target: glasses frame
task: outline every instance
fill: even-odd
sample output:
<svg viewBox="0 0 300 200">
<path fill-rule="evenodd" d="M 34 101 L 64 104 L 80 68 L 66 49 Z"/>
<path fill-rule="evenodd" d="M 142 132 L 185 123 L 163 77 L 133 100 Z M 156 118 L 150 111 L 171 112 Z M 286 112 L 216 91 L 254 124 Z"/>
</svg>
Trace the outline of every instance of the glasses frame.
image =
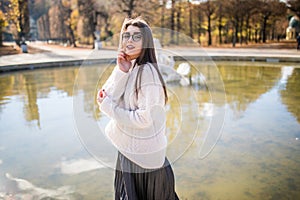
<svg viewBox="0 0 300 200">
<path fill-rule="evenodd" d="M 131 37 L 132 41 L 137 42 L 139 42 L 142 38 L 143 36 L 141 32 L 134 32 L 132 35 L 128 32 L 124 32 L 122 35 L 122 39 L 123 43 L 125 41 L 127 42 Z M 124 37 L 125 35 L 129 36 L 126 40 Z M 137 38 L 135 36 L 142 36 Z"/>
</svg>

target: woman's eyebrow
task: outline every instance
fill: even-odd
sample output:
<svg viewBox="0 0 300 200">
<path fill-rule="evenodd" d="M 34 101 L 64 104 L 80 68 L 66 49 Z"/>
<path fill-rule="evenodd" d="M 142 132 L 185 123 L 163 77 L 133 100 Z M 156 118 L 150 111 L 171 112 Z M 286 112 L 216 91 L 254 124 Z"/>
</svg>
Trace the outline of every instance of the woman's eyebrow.
<svg viewBox="0 0 300 200">
<path fill-rule="evenodd" d="M 141 32 L 133 32 L 133 34 L 141 34 Z M 123 32 L 126 34 L 130 34 L 132 32 Z"/>
</svg>

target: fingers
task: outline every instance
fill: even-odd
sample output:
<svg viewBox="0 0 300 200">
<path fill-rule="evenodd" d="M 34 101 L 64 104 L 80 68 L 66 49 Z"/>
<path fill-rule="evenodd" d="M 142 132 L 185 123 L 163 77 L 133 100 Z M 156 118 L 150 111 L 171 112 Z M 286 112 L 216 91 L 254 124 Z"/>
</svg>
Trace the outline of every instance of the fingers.
<svg viewBox="0 0 300 200">
<path fill-rule="evenodd" d="M 124 56 L 125 60 L 130 62 L 130 60 L 131 60 L 129 55 L 123 51 Z"/>
<path fill-rule="evenodd" d="M 126 50 L 121 50 L 120 52 L 119 50 L 119 55 L 122 55 L 125 60 L 130 62 L 131 60 L 131 56 L 124 51 Z"/>
<path fill-rule="evenodd" d="M 117 57 L 117 63 L 119 66 L 121 62 L 122 64 L 122 61 L 126 61 L 125 55 L 124 54 L 120 52 Z"/>
<path fill-rule="evenodd" d="M 125 60 L 124 54 L 120 52 L 119 54 L 118 52 L 118 57 L 117 55 L 118 60 Z"/>
<path fill-rule="evenodd" d="M 129 57 L 130 56 L 123 51 L 120 51 L 118 54 L 118 61 L 125 60 L 126 61 L 130 61 L 128 59 Z"/>
<path fill-rule="evenodd" d="M 120 70 L 122 70 L 124 72 L 128 72 L 128 71 L 131 66 L 130 56 L 123 51 L 121 51 L 118 53 L 117 62 L 118 67 L 119 65 Z"/>
</svg>

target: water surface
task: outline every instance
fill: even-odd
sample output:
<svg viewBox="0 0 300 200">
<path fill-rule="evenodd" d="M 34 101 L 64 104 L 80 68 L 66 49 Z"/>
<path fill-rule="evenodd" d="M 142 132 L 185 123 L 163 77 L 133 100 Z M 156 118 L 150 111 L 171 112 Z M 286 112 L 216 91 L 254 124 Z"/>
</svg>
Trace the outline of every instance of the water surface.
<svg viewBox="0 0 300 200">
<path fill-rule="evenodd" d="M 183 87 L 178 84 L 168 84 L 170 101 L 167 106 L 167 133 L 170 144 L 168 151 L 176 177 L 176 190 L 181 199 L 300 199 L 300 108 L 300 66 L 295 64 L 238 63 L 217 63 L 218 69 L 223 80 L 227 102 L 221 105 L 212 104 L 210 93 L 205 85 L 199 84 Z M 96 122 L 100 128 L 107 123 L 107 119 L 97 108 L 95 100 L 95 89 L 101 85 L 111 70 L 107 65 L 88 66 L 83 72 L 77 67 L 56 68 L 0 74 L 0 200 L 9 196 L 18 199 L 41 199 L 47 197 L 54 199 L 113 199 L 113 184 L 114 170 L 97 160 L 82 142 L 83 137 L 91 135 L 89 128 L 77 130 L 77 116 L 74 117 L 74 98 L 82 102 L 81 107 L 85 118 Z M 200 150 L 205 135 L 210 126 L 214 126 L 211 119 L 217 109 L 222 109 L 226 111 L 221 137 L 212 152 L 202 160 Z M 206 68 L 200 67 L 194 71 L 205 73 Z M 113 160 L 105 160 L 109 165 L 114 166 Z M 106 144 L 99 140 L 98 149 Z M 75 81 L 80 85 L 74 90 Z M 213 77 L 206 77 L 209 82 Z M 99 80 L 99 74 L 104 77 Z M 109 155 L 103 152 L 104 157 Z"/>
</svg>

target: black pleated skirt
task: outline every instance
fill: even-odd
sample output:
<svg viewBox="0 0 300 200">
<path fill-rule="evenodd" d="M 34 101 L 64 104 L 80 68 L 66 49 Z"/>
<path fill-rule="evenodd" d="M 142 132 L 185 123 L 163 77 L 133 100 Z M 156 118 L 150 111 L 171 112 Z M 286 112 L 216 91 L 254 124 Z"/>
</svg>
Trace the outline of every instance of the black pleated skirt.
<svg viewBox="0 0 300 200">
<path fill-rule="evenodd" d="M 123 154 L 119 153 L 118 156 L 115 173 L 115 184 L 114 182 L 115 190 L 115 200 L 177 200 L 179 199 L 175 191 L 175 184 L 174 175 L 173 171 L 169 162 L 166 157 L 163 167 L 158 169 L 150 170 L 142 168 L 126 158 Z"/>
</svg>

